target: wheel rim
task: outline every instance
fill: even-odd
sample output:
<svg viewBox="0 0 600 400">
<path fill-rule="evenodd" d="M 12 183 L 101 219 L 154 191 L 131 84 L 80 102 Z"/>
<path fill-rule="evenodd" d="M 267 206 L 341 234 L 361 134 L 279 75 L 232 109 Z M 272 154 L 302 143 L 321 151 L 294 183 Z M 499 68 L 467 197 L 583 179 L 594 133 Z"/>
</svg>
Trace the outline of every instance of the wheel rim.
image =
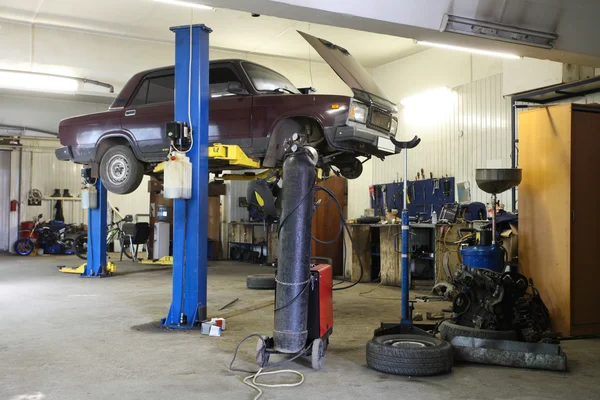
<svg viewBox="0 0 600 400">
<path fill-rule="evenodd" d="M 64 245 L 64 253 L 68 255 L 74 254 L 76 246 L 75 245 L 75 241 L 72 239 L 67 239 L 63 241 Z"/>
<path fill-rule="evenodd" d="M 123 183 L 127 179 L 129 174 L 130 166 L 127 158 L 122 155 L 116 154 L 110 158 L 106 165 L 107 176 L 109 180 L 112 184 L 119 185 Z"/>
<path fill-rule="evenodd" d="M 30 242 L 25 242 L 23 241 L 18 244 L 18 249 L 19 253 L 27 253 L 31 251 L 32 251 L 32 246 Z"/>
<path fill-rule="evenodd" d="M 421 348 L 430 347 L 434 344 L 424 341 L 420 341 L 416 339 L 391 339 L 383 342 L 383 344 L 391 347 L 400 348 Z"/>
</svg>

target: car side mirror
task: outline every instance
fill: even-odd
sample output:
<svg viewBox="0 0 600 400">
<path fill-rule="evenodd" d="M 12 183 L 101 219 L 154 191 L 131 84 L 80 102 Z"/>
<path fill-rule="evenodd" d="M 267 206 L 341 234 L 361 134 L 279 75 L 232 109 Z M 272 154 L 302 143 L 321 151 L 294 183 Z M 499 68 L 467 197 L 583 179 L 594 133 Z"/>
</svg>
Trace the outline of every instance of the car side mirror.
<svg viewBox="0 0 600 400">
<path fill-rule="evenodd" d="M 124 221 L 127 222 L 132 222 L 133 220 L 133 216 L 131 215 L 127 215 L 124 217 Z"/>
<path fill-rule="evenodd" d="M 228 82 L 227 92 L 235 94 L 246 94 L 247 92 L 243 86 L 241 82 Z"/>
</svg>

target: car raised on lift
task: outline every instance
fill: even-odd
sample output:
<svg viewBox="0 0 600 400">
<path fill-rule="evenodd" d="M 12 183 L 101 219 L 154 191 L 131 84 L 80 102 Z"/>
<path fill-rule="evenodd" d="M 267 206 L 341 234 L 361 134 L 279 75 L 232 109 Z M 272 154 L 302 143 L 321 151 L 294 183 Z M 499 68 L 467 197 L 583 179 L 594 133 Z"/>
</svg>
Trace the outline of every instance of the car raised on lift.
<svg viewBox="0 0 600 400">
<path fill-rule="evenodd" d="M 260 161 L 262 168 L 274 168 L 282 165 L 286 140 L 297 133 L 302 143 L 313 146 L 319 153 L 319 166 L 332 169 L 348 179 L 357 178 L 362 172 L 362 163 L 357 157 L 385 157 L 399 152 L 390 140 L 397 131 L 396 107 L 377 85 L 367 71 L 343 48 L 324 40 L 299 32 L 309 42 L 353 92 L 353 96 L 303 94 L 284 76 L 266 67 L 244 60 L 216 60 L 210 62 L 209 75 L 210 96 L 209 109 L 209 143 L 238 144 L 247 155 Z M 149 174 L 158 163 L 165 161 L 170 150 L 170 141 L 166 135 L 166 124 L 174 119 L 174 66 L 140 72 L 129 80 L 107 111 L 65 119 L 59 125 L 59 138 L 63 147 L 56 150 L 56 158 L 81 164 L 90 169 L 93 177 L 101 177 L 104 185 L 110 192 L 118 194 L 132 193 L 139 185 L 144 174 Z M 222 161 L 209 160 L 210 172 L 235 169 Z"/>
</svg>

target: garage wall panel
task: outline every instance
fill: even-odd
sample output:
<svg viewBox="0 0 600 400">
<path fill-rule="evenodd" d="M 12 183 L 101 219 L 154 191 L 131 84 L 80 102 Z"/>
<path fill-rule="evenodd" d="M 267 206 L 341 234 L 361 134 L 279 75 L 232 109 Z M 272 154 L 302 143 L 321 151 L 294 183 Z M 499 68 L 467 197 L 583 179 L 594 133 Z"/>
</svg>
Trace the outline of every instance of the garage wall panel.
<svg viewBox="0 0 600 400">
<path fill-rule="evenodd" d="M 35 128 L 57 133 L 59 124 L 62 119 L 78 115 L 93 113 L 108 110 L 109 103 L 104 104 L 76 101 L 71 101 L 52 99 L 29 96 L 20 96 L 0 95 L 0 125 L 27 127 Z"/>
<path fill-rule="evenodd" d="M 1 68 L 24 70 L 30 70 L 74 76 L 103 81 L 113 84 L 117 93 L 131 76 L 140 71 L 174 64 L 174 47 L 173 43 L 97 34 L 95 33 L 61 29 L 49 26 L 30 26 L 13 22 L 3 21 L 0 37 L 0 49 L 7 49 L 0 61 Z M 231 58 L 244 59 L 263 64 L 285 75 L 298 87 L 314 86 L 322 94 L 350 94 L 349 90 L 328 65 L 316 55 L 311 66 L 307 61 L 235 51 L 231 51 L 218 48 L 211 48 L 209 56 L 211 60 Z M 85 84 L 85 90 L 107 92 L 104 88 Z"/>
<path fill-rule="evenodd" d="M 468 181 L 470 185 L 472 200 L 487 203 L 490 197 L 476 186 L 475 169 L 491 167 L 510 167 L 510 100 L 502 97 L 502 75 L 499 74 L 456 87 L 452 99 L 442 107 L 431 107 L 416 112 L 401 108 L 399 115 L 399 130 L 398 137 L 402 140 L 408 140 L 417 134 L 423 140 L 415 150 L 409 150 L 408 175 L 410 180 L 414 180 L 417 172 L 423 168 L 427 177 L 431 171 L 435 177 L 454 176 L 457 183 Z M 393 182 L 403 176 L 403 154 L 386 158 L 384 162 L 377 159 L 370 160 L 372 170 L 370 174 L 366 163 L 365 176 L 357 180 L 349 181 L 349 218 L 359 217 L 369 205 L 368 188 L 369 184 L 376 184 Z M 510 192 L 506 192 L 499 196 L 501 203 L 510 207 Z"/>
<path fill-rule="evenodd" d="M 10 230 L 8 229 L 10 218 L 10 199 L 11 163 L 11 151 L 4 151 L 0 150 L 0 251 L 8 251 L 10 244 Z"/>
</svg>

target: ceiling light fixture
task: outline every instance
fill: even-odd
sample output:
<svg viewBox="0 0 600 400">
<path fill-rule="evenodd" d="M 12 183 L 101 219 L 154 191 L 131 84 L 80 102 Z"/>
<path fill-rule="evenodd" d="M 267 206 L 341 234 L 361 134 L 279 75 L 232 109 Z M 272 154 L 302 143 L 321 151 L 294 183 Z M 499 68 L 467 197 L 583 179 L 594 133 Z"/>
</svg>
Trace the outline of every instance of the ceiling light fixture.
<svg viewBox="0 0 600 400">
<path fill-rule="evenodd" d="M 29 72 L 25 72 L 2 70 L 0 73 L 0 87 L 14 89 L 20 89 L 36 91 L 47 91 L 72 92 L 78 90 L 79 86 L 79 82 L 75 79 L 64 77 L 41 74 L 37 74 Z"/>
<path fill-rule="evenodd" d="M 558 38 L 557 34 L 526 29 L 484 21 L 461 17 L 453 15 L 445 14 L 442 20 L 440 31 L 461 34 L 495 40 L 548 49 L 552 49 L 555 43 Z"/>
<path fill-rule="evenodd" d="M 203 10 L 212 11 L 216 10 L 213 7 L 205 5 L 187 1 L 177 0 L 154 0 L 154 1 L 162 3 L 180 6 L 189 7 Z"/>
<path fill-rule="evenodd" d="M 451 50 L 483 55 L 494 57 L 499 57 L 509 59 L 522 59 L 522 57 L 517 55 L 499 52 L 464 47 L 444 44 L 425 41 L 420 41 L 416 40 L 415 44 L 431 47 L 441 48 Z"/>
</svg>

